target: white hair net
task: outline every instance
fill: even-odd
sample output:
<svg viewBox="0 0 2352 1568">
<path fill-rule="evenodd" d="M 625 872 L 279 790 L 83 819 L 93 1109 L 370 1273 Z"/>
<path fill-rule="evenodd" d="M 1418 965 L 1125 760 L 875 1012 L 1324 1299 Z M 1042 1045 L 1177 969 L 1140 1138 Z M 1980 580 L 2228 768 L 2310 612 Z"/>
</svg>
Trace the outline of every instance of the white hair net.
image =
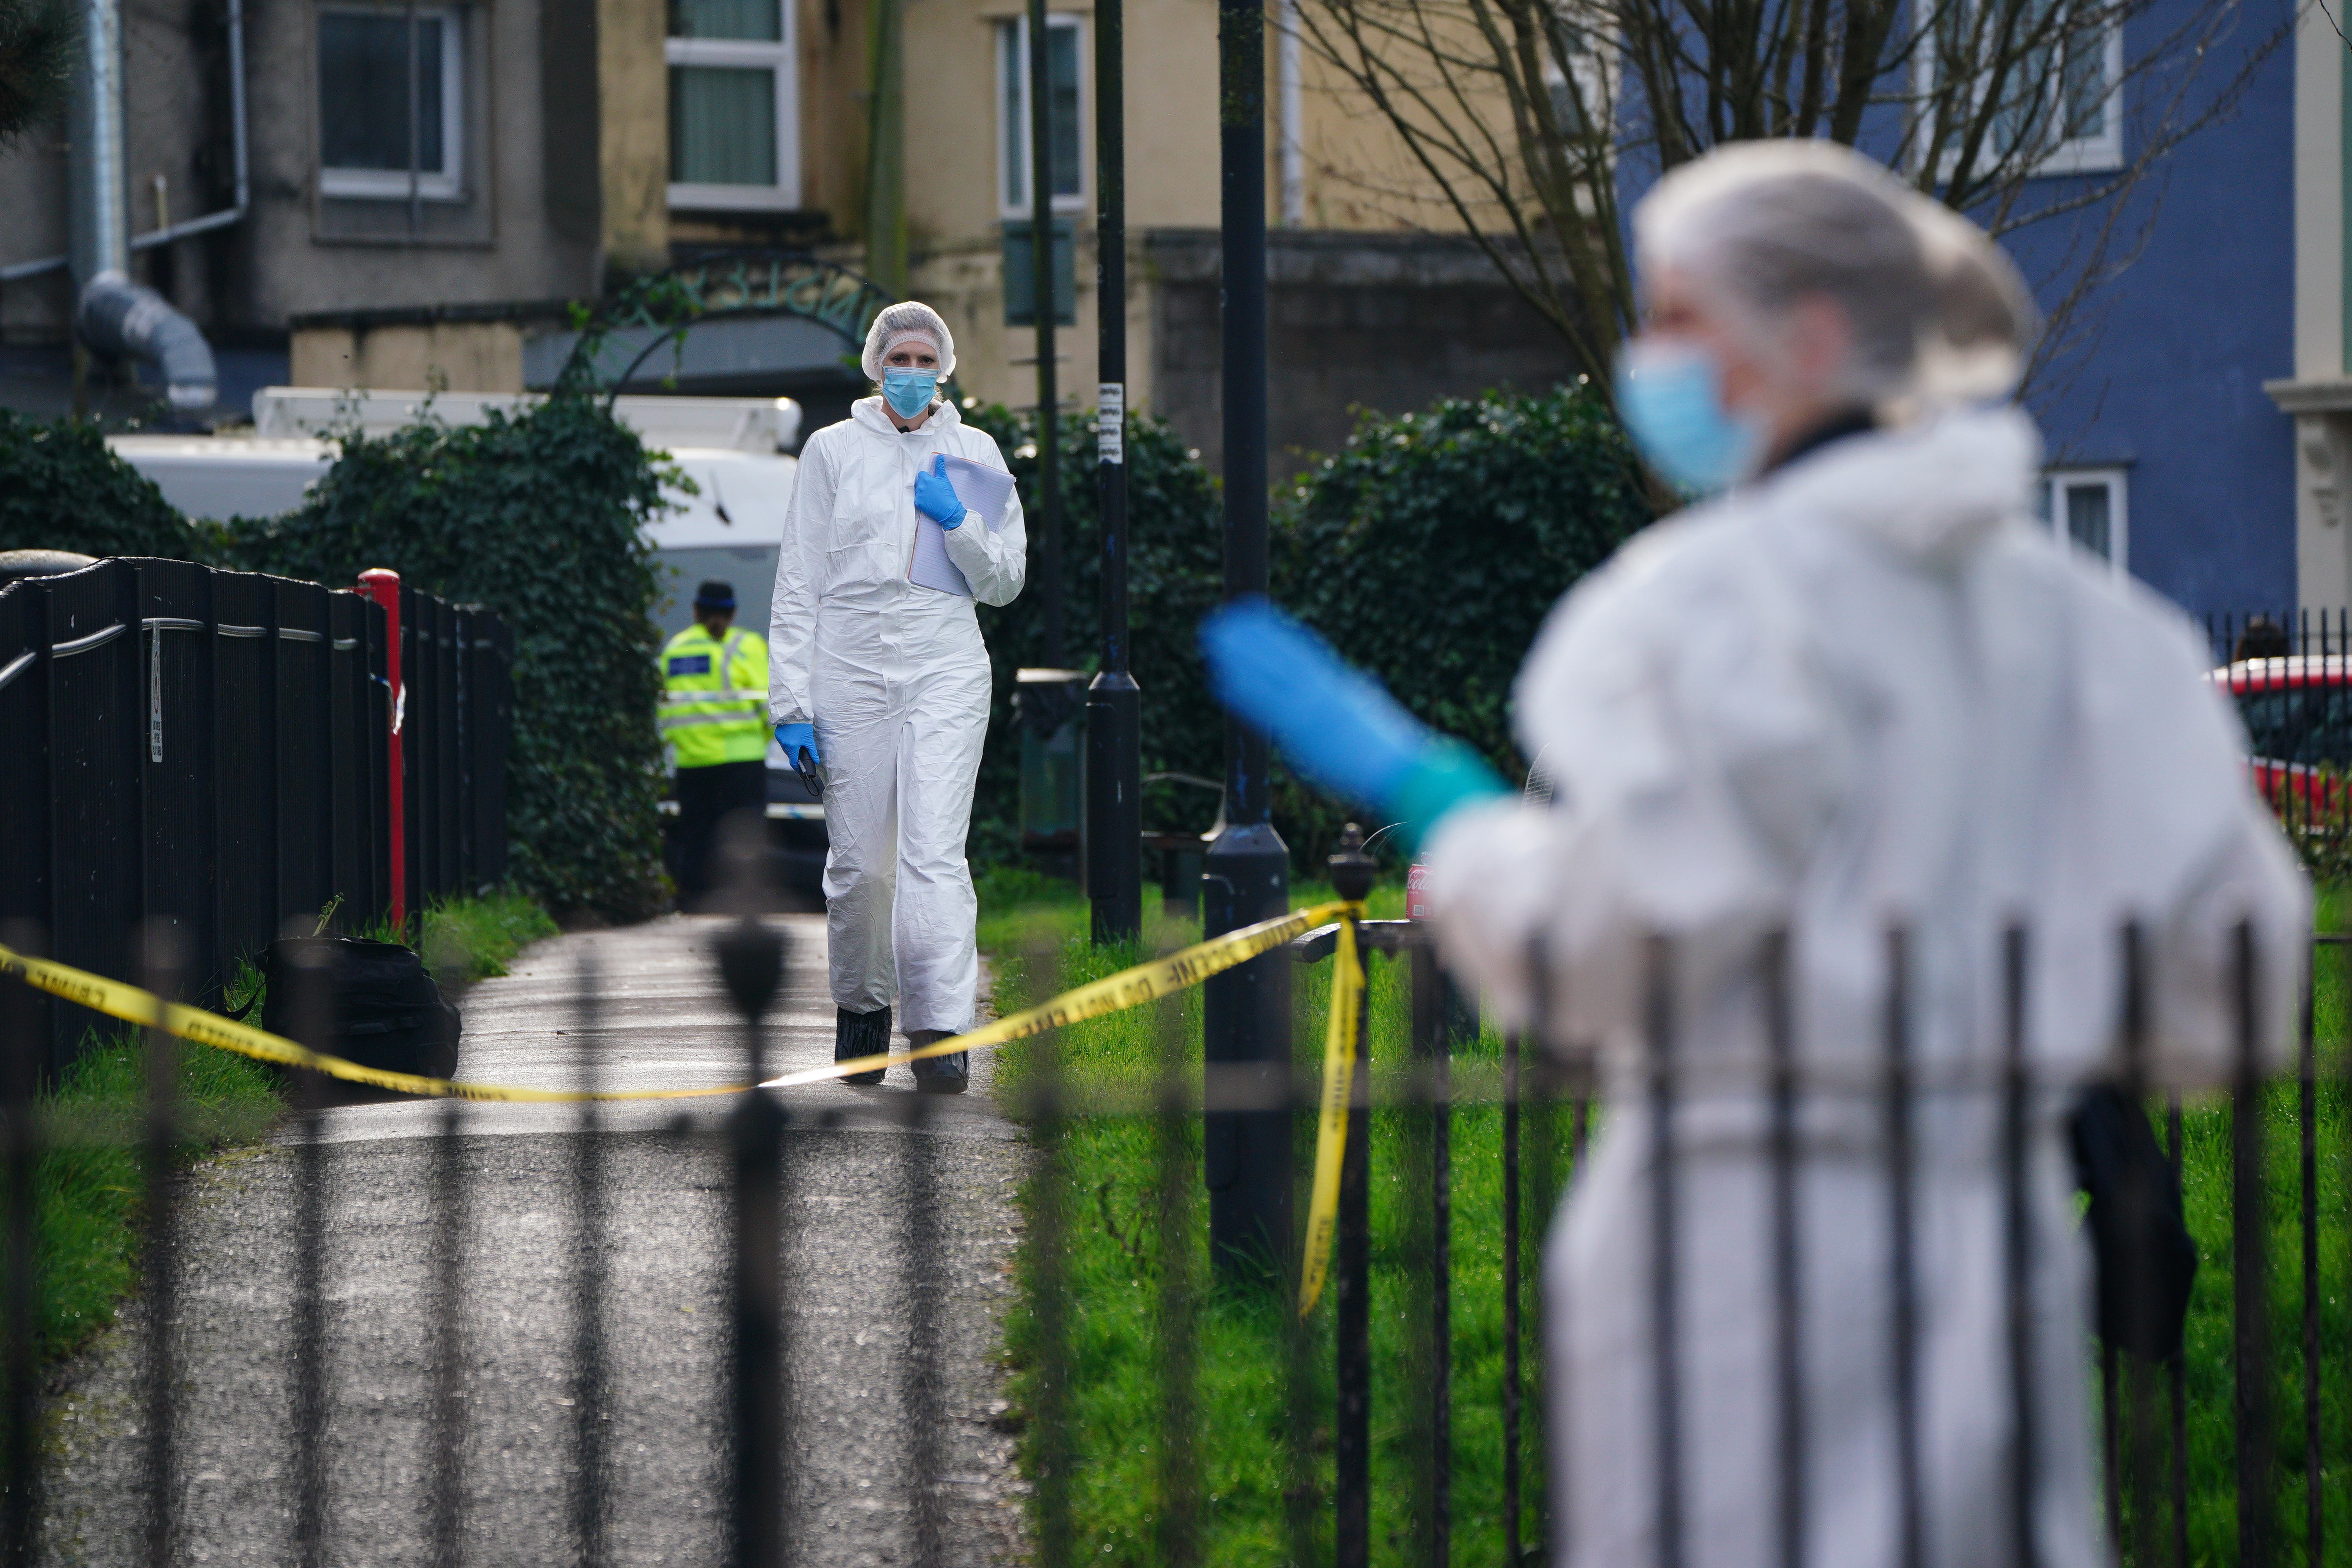
<svg viewBox="0 0 2352 1568">
<path fill-rule="evenodd" d="M 2011 259 L 1976 225 L 1898 181 L 1885 168 L 1848 147 L 1816 140 L 1732 143 L 1671 172 L 1638 204 L 1632 220 L 1642 268 L 1664 266 L 1685 274 L 1723 302 L 1733 321 L 1767 342 L 1779 321 L 1803 298 L 1826 296 L 1843 310 L 1855 338 L 1843 391 L 1892 415 L 2004 396 L 2018 385 L 2038 322 L 2031 296 Z"/>
<path fill-rule="evenodd" d="M 885 307 L 873 320 L 863 350 L 861 365 L 867 381 L 878 384 L 883 381 L 884 359 L 898 339 L 911 335 L 927 339 L 936 350 L 940 361 L 938 374 L 942 382 L 951 376 L 957 364 L 952 336 L 942 318 L 929 306 L 918 301 L 904 301 Z"/>
</svg>

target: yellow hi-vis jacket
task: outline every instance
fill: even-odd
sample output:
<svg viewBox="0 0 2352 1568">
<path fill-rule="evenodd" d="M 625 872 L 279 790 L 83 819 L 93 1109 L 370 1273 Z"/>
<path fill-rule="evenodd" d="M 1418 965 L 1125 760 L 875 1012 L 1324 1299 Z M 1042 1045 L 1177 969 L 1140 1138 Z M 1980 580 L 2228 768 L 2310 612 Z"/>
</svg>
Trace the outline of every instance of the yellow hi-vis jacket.
<svg viewBox="0 0 2352 1568">
<path fill-rule="evenodd" d="M 768 656 L 763 637 L 734 627 L 717 640 L 698 622 L 671 637 L 662 655 L 665 686 L 659 727 L 679 769 L 762 760 L 770 742 L 771 730 L 767 714 Z"/>
</svg>

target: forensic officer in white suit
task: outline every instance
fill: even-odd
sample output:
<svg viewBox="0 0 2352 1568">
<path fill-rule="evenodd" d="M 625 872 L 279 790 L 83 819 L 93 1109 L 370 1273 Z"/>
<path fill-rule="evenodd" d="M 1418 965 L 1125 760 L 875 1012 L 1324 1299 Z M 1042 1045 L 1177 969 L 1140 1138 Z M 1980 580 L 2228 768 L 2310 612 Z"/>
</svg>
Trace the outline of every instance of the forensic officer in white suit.
<svg viewBox="0 0 2352 1568">
<path fill-rule="evenodd" d="M 788 759 L 806 755 L 823 768 L 829 849 L 825 870 L 831 991 L 837 1008 L 836 1061 L 887 1050 L 895 999 L 908 1040 L 918 1047 L 971 1028 L 977 1006 L 976 900 L 965 855 L 967 829 L 991 706 L 991 668 L 974 604 L 1006 605 L 1025 582 L 1026 536 L 1016 494 L 995 531 L 965 509 L 937 459 L 955 456 L 1005 471 L 1004 458 L 989 435 L 967 426 L 938 387 L 955 369 L 953 340 L 940 315 L 917 301 L 887 307 L 871 324 L 861 366 L 879 393 L 855 404 L 850 418 L 814 433 L 803 446 L 779 560 L 769 637 L 771 719 Z M 971 585 L 972 596 L 917 584 L 909 575 L 919 514 L 945 528 L 946 553 Z M 961 1093 L 969 1075 L 964 1052 L 914 1064 L 918 1089 Z M 852 1076 L 850 1082 L 880 1082 L 877 1069 Z"/>
<path fill-rule="evenodd" d="M 2090 1568 L 2105 1562 L 2085 1390 L 2087 1247 L 2074 1218 L 2065 1118 L 2082 1089 L 2121 1066 L 2123 928 L 2138 922 L 2152 983 L 2147 1070 L 2159 1086 L 2226 1082 L 2237 1053 L 2235 931 L 2251 924 L 2261 1059 L 2285 1059 L 2309 938 L 2309 888 L 2244 773 L 2244 736 L 2185 616 L 2034 521 L 2040 439 L 2011 399 L 2034 325 L 2023 282 L 1986 236 L 1850 150 L 1817 141 L 1733 144 L 1667 174 L 1633 216 L 1645 324 L 1621 361 L 1617 406 L 1645 458 L 1698 503 L 1643 531 L 1558 605 L 1516 682 L 1513 718 L 1526 753 L 1543 757 L 1553 799 L 1524 804 L 1269 609 L 1227 616 L 1206 634 L 1222 693 L 1304 769 L 1423 829 L 1441 951 L 1503 1022 L 1591 1052 L 1612 1111 L 1554 1226 L 1545 1262 L 1556 1557 L 1562 1568 L 1760 1568 L 1779 1561 L 1781 1445 L 1766 937 L 1785 931 L 1800 1089 L 1794 1121 L 1804 1559 L 1811 1565 L 2019 1563 Z M 1896 929 L 1907 951 L 1914 1398 L 1899 1392 L 1885 1068 Z M 2013 1368 L 2004 1121 L 2010 926 L 2023 929 L 2025 1366 Z M 1660 1160 L 1674 1163 L 1675 1425 L 1662 1421 L 1655 1205 Z M 1664 938 L 1679 1102 L 1669 1123 L 1652 1115 L 1651 937 Z M 1918 1442 L 1916 1493 L 1898 1465 L 1906 1414 Z"/>
</svg>

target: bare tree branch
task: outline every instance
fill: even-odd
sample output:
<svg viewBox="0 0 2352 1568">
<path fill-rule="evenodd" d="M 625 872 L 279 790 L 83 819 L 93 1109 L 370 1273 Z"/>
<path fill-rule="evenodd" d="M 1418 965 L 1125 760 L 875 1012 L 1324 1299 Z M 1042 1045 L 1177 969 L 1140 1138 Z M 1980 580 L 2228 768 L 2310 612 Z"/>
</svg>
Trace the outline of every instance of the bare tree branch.
<svg viewBox="0 0 2352 1568">
<path fill-rule="evenodd" d="M 1338 83 L 1385 124 L 1411 173 L 1391 183 L 1364 168 L 1324 170 L 1400 212 L 1436 216 L 1477 245 L 1510 286 L 1559 331 L 1576 364 L 1601 387 L 1636 308 L 1618 195 L 1629 170 L 1665 171 L 1727 141 L 1788 136 L 1871 142 L 1917 186 L 2002 235 L 2074 219 L 2059 267 L 2037 279 L 2050 319 L 2032 374 L 2077 359 L 2095 327 L 2098 291 L 2144 251 L 2158 210 L 2165 160 L 2185 142 L 2235 111 L 2263 65 L 2293 31 L 2292 14 L 2241 40 L 2251 0 L 2195 0 L 2150 39 L 2156 0 L 1299 0 L 1297 36 Z M 2137 51 L 2117 68 L 2112 42 L 2129 22 Z"/>
</svg>

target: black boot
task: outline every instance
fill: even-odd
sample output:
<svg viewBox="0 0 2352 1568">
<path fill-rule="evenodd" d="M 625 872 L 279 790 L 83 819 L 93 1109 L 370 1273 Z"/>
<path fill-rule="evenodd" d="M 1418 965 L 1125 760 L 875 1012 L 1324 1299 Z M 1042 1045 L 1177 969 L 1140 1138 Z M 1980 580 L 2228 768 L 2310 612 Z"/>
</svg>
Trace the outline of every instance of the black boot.
<svg viewBox="0 0 2352 1568">
<path fill-rule="evenodd" d="M 835 1059 L 837 1063 L 866 1057 L 882 1055 L 888 1052 L 891 1030 L 891 1009 L 887 1006 L 871 1012 L 858 1013 L 837 1007 Z M 845 1076 L 843 1082 L 867 1087 L 882 1083 L 886 1069 L 878 1068 Z"/>
<path fill-rule="evenodd" d="M 932 1094 L 961 1094 L 967 1089 L 969 1080 L 968 1051 L 958 1052 L 929 1058 L 919 1058 L 910 1063 L 919 1092 Z M 918 1048 L 947 1037 L 946 1031 L 926 1030 L 909 1036 L 910 1045 Z"/>
</svg>

